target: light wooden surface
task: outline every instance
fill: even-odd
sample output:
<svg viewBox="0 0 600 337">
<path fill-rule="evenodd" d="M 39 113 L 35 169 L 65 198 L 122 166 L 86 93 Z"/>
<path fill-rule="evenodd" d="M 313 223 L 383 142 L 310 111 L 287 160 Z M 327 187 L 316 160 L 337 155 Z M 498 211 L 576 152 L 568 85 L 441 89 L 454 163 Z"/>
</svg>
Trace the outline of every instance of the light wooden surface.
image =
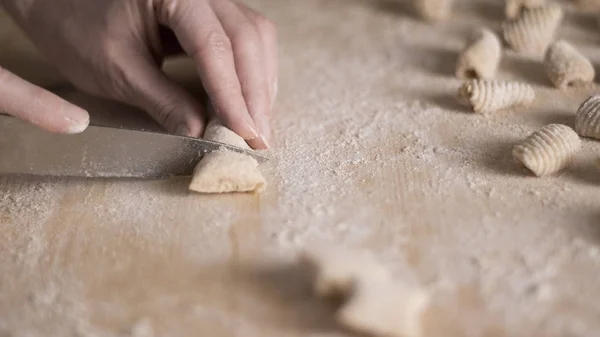
<svg viewBox="0 0 600 337">
<path fill-rule="evenodd" d="M 511 160 L 510 147 L 536 128 L 551 122 L 571 124 L 576 107 L 598 87 L 561 92 L 551 88 L 538 61 L 506 53 L 499 78 L 521 80 L 535 85 L 537 98 L 534 106 L 484 117 L 463 112 L 452 99 L 460 82 L 453 78 L 453 63 L 470 29 L 483 24 L 498 30 L 502 17 L 502 5 L 496 0 L 459 1 L 459 9 L 451 21 L 431 26 L 410 16 L 406 3 L 371 0 L 254 0 L 249 2 L 278 23 L 281 43 L 280 94 L 273 120 L 275 138 L 270 162 L 262 167 L 270 185 L 263 195 L 204 196 L 187 193 L 187 178 L 164 181 L 93 181 L 3 177 L 0 186 L 0 336 L 346 336 L 333 321 L 331 308 L 311 297 L 305 274 L 289 262 L 299 248 L 322 241 L 375 251 L 402 281 L 430 287 L 455 289 L 447 305 L 455 310 L 459 336 L 596 336 L 600 330 L 600 171 L 594 165 L 600 146 L 587 140 L 572 166 L 558 176 L 537 179 Z M 0 64 L 88 108 L 96 121 L 136 125 L 144 122 L 139 113 L 120 105 L 89 98 L 69 88 L 0 13 Z M 593 16 L 570 10 L 560 33 L 598 64 L 600 35 Z M 167 64 L 169 73 L 195 91 L 200 88 L 192 67 L 185 59 Z M 441 325 L 440 316 L 428 319 L 429 326 Z"/>
</svg>

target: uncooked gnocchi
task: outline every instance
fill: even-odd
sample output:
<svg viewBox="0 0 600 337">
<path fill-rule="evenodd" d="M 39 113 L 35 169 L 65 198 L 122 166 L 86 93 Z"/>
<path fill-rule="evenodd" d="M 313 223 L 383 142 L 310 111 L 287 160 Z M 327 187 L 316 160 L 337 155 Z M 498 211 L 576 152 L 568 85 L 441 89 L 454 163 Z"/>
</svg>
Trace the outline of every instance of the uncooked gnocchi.
<svg viewBox="0 0 600 337">
<path fill-rule="evenodd" d="M 559 171 L 568 165 L 574 155 L 581 148 L 581 141 L 578 135 L 570 127 L 560 124 L 550 124 L 534 132 L 529 136 L 520 144 L 516 145 L 513 149 L 513 156 L 538 177 L 549 175 Z"/>
<path fill-rule="evenodd" d="M 363 282 L 357 284 L 354 292 L 339 310 L 336 316 L 340 324 L 352 330 L 374 336 L 397 337 L 419 337 L 424 336 L 424 316 L 432 301 L 430 293 L 417 287 L 412 287 L 399 282 Z"/>
<path fill-rule="evenodd" d="M 523 9 L 531 9 L 543 6 L 548 0 L 506 0 L 505 10 L 505 14 L 507 18 L 514 18 L 520 15 Z"/>
<path fill-rule="evenodd" d="M 549 78 L 555 87 L 562 89 L 572 86 L 580 86 L 594 82 L 595 71 L 589 60 L 570 44 L 564 41 L 560 40 L 551 45 L 547 51 L 544 60 L 544 67 Z"/>
<path fill-rule="evenodd" d="M 502 49 L 500 40 L 493 32 L 488 29 L 481 29 L 471 38 L 463 52 L 459 56 L 456 67 L 456 76 L 460 78 L 475 78 L 490 79 L 494 77 L 497 71 L 500 62 Z"/>
<path fill-rule="evenodd" d="M 314 275 L 314 289 L 316 294 L 322 297 L 347 297 L 353 290 L 354 284 L 368 280 L 375 281 L 381 281 L 390 279 L 391 277 L 387 270 L 381 265 L 369 254 L 353 252 L 351 253 L 344 249 L 336 247 L 315 246 L 305 250 L 300 256 L 301 263 L 309 267 Z"/>
<path fill-rule="evenodd" d="M 518 52 L 523 53 L 539 55 L 543 55 L 550 44 L 554 39 L 563 17 L 563 10 L 559 5 L 551 3 L 542 7 L 526 10 L 517 18 L 504 22 L 502 26 L 504 38 L 510 47 Z"/>
<path fill-rule="evenodd" d="M 453 7 L 454 0 L 413 0 L 415 10 L 419 16 L 426 20 L 431 21 L 439 21 L 447 19 L 450 15 Z"/>
<path fill-rule="evenodd" d="M 595 139 L 600 139 L 600 95 L 593 95 L 583 102 L 578 109 L 575 119 L 575 130 L 580 136 Z"/>
<path fill-rule="evenodd" d="M 302 263 L 311 267 L 315 291 L 318 296 L 329 298 L 333 296 L 342 298 L 341 305 L 336 314 L 336 319 L 339 324 L 351 330 L 375 336 L 396 337 L 418 337 L 422 336 L 424 313 L 430 306 L 432 296 L 430 291 L 417 287 L 410 286 L 393 280 L 390 273 L 370 255 L 354 252 L 339 248 L 322 246 L 309 248 L 303 252 L 300 258 Z"/>
<path fill-rule="evenodd" d="M 207 154 L 203 157 L 195 168 L 189 189 L 196 192 L 205 193 L 253 192 L 260 192 L 264 190 L 266 182 L 259 170 L 257 161 L 249 155 L 223 149 L 211 152 Z M 207 125 L 204 137 L 205 139 L 239 147 L 246 149 L 250 149 L 245 140 L 221 124 L 218 120 L 214 119 Z"/>
<path fill-rule="evenodd" d="M 509 108 L 528 104 L 532 102 L 535 96 L 533 89 L 530 85 L 524 83 L 488 80 L 468 80 L 460 88 L 458 92 L 458 100 L 465 105 L 470 106 L 475 112 L 484 114 Z"/>
</svg>

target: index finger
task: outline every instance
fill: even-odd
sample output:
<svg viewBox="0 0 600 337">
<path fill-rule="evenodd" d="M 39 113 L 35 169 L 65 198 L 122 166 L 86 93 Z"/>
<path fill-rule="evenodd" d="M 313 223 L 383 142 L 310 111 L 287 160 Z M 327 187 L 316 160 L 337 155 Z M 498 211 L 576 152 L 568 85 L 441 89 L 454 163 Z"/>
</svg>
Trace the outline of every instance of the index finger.
<svg viewBox="0 0 600 337">
<path fill-rule="evenodd" d="M 193 58 L 205 89 L 209 95 L 216 112 L 224 124 L 243 138 L 247 140 L 257 139 L 259 135 L 255 124 L 248 111 L 236 70 L 231 42 L 213 10 L 207 2 L 197 2 L 157 0 L 159 5 L 158 10 L 158 16 L 161 23 L 170 27 L 175 33 L 186 53 Z"/>
<path fill-rule="evenodd" d="M 49 131 L 69 134 L 82 132 L 86 129 L 89 123 L 89 116 L 86 111 L 70 103 L 56 95 L 42 88 L 28 82 L 5 69 L 0 66 L 0 113 L 6 113 L 12 116 L 31 123 Z"/>
</svg>

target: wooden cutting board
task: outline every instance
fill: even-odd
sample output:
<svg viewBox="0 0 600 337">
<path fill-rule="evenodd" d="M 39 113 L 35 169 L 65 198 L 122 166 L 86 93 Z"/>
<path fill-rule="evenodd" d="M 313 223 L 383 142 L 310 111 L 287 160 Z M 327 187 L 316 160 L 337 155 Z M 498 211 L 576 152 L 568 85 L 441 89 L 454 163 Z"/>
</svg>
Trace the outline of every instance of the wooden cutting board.
<svg viewBox="0 0 600 337">
<path fill-rule="evenodd" d="M 536 128 L 554 122 L 571 124 L 576 107 L 597 87 L 561 92 L 551 88 L 538 61 L 507 52 L 498 78 L 525 81 L 535 86 L 537 100 L 531 108 L 502 112 L 486 118 L 463 111 L 452 98 L 460 82 L 453 78 L 453 63 L 469 30 L 482 24 L 496 30 L 502 21 L 502 5 L 492 0 L 461 2 L 453 19 L 433 26 L 412 17 L 405 2 L 374 0 L 254 0 L 248 2 L 278 23 L 280 44 L 280 96 L 273 115 L 274 142 L 270 162 L 262 167 L 270 187 L 261 195 L 206 196 L 187 193 L 188 178 L 159 181 L 82 180 L 0 177 L 0 331 L 12 336 L 201 336 L 346 336 L 334 323 L 331 308 L 312 297 L 307 276 L 293 266 L 294 253 L 311 243 L 323 242 L 373 250 L 402 281 L 435 288 L 447 285 L 459 290 L 453 304 L 458 312 L 474 306 L 487 318 L 481 321 L 464 314 L 460 321 L 463 331 L 481 328 L 484 321 L 498 327 L 498 335 L 525 336 L 593 335 L 600 330 L 600 246 L 600 174 L 593 164 L 600 146 L 587 140 L 572 166 L 557 176 L 537 179 L 511 160 L 510 147 Z M 63 81 L 4 15 L 0 13 L 0 65 L 87 108 L 97 121 L 125 125 L 153 123 L 136 109 L 82 95 Z M 599 36 L 590 24 L 591 16 L 570 9 L 560 34 L 599 64 Z M 164 67 L 171 76 L 195 93 L 202 89 L 189 59 L 172 60 Z"/>
</svg>

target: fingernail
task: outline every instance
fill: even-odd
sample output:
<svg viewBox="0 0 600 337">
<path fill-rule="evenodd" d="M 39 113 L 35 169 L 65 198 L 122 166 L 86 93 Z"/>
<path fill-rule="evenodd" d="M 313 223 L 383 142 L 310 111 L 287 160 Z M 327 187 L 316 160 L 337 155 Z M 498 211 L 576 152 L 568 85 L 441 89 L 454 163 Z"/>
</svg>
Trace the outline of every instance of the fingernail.
<svg viewBox="0 0 600 337">
<path fill-rule="evenodd" d="M 89 115 L 86 111 L 81 109 L 77 107 L 66 107 L 63 111 L 63 117 L 67 122 L 66 133 L 71 134 L 75 134 L 80 133 L 86 130 L 89 125 L 90 119 Z"/>
<path fill-rule="evenodd" d="M 256 129 L 254 121 L 253 121 L 249 115 L 246 115 L 245 120 L 245 122 L 247 129 L 250 133 L 250 137 L 248 138 L 245 137 L 245 139 L 250 140 L 255 139 L 260 136 Z"/>
<path fill-rule="evenodd" d="M 260 135 L 263 141 L 268 145 L 268 142 L 270 138 L 270 128 L 269 119 L 264 116 L 257 116 L 256 121 L 256 123 L 260 131 Z"/>
<path fill-rule="evenodd" d="M 270 147 L 270 144 L 267 138 L 263 135 L 261 135 L 261 141 L 262 141 L 266 148 L 267 149 L 271 148 Z"/>
<path fill-rule="evenodd" d="M 175 132 L 176 135 L 187 137 L 190 137 L 190 131 L 187 125 L 188 124 L 182 124 L 178 126 Z"/>
</svg>

